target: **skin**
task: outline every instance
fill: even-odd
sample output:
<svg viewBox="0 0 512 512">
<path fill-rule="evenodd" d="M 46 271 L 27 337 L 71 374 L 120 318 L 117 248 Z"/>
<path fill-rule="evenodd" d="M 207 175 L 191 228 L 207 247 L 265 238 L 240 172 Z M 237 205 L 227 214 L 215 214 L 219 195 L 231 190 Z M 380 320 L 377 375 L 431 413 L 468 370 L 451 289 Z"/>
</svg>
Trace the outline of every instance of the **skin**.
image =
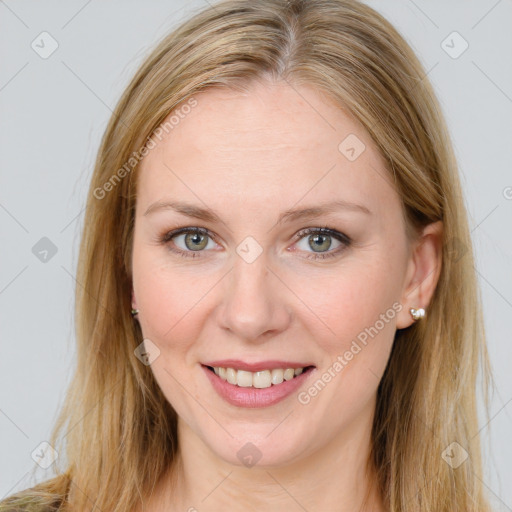
<svg viewBox="0 0 512 512">
<path fill-rule="evenodd" d="M 214 89 L 195 95 L 198 103 L 144 159 L 139 176 L 133 256 L 133 306 L 139 309 L 138 317 L 143 333 L 161 352 L 150 366 L 160 387 L 178 414 L 179 460 L 158 483 L 144 510 L 217 510 L 322 511 L 386 510 L 374 485 L 374 473 L 365 471 L 378 386 L 388 360 L 396 330 L 413 324 L 410 307 L 427 309 L 440 274 L 441 223 L 427 226 L 417 241 L 408 243 L 400 203 L 378 150 L 362 126 L 311 87 L 254 82 L 250 94 Z M 299 402 L 295 393 L 273 406 L 251 409 L 230 405 L 216 393 L 199 363 L 232 356 L 250 362 L 272 359 L 312 361 L 317 368 L 300 390 L 308 389 L 345 352 L 363 329 L 372 325 L 396 302 L 403 307 L 307 405 Z M 283 210 L 319 205 L 339 198 L 366 206 L 373 214 L 342 209 L 311 220 L 303 219 L 280 225 L 275 223 Z M 143 215 L 153 202 L 177 199 L 216 210 L 223 222 L 200 221 L 168 209 Z M 302 229 L 329 227 L 354 239 L 349 247 L 328 236 L 320 250 L 324 253 L 343 250 L 330 259 L 309 260 L 317 254 L 308 244 L 316 235 L 294 238 Z M 185 246 L 185 234 L 161 244 L 157 237 L 180 227 L 204 227 L 215 236 L 201 252 L 194 250 L 194 239 Z M 354 134 L 367 146 L 357 159 L 350 162 L 338 147 L 348 134 Z M 264 251 L 250 264 L 237 254 L 236 247 L 249 235 L 255 239 Z M 258 447 L 262 458 L 252 467 L 243 466 L 236 454 L 249 441 Z M 170 251 L 170 246 L 199 256 L 183 257 Z M 366 508 L 362 506 L 366 491 L 369 496 Z"/>
</svg>

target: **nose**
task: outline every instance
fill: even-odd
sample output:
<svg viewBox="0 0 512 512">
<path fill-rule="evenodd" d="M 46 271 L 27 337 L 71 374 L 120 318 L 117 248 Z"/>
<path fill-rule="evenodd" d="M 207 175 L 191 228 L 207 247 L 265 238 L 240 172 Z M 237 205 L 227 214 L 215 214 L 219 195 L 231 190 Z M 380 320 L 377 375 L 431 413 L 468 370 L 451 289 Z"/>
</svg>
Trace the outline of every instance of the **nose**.
<svg viewBox="0 0 512 512">
<path fill-rule="evenodd" d="M 284 331 L 289 326 L 292 316 L 291 307 L 288 302 L 292 294 L 283 283 L 267 265 L 268 261 L 263 252 L 253 263 L 248 263 L 239 257 L 235 258 L 234 267 L 225 280 L 219 312 L 219 323 L 221 328 L 230 332 L 241 340 L 253 343 L 262 343 Z"/>
</svg>

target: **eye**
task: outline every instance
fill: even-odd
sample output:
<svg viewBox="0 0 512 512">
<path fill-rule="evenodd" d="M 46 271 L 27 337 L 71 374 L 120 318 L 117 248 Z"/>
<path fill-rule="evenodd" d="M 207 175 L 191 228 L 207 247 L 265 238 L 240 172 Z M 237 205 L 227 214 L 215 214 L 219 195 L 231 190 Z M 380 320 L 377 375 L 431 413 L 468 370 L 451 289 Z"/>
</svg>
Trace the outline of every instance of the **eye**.
<svg viewBox="0 0 512 512">
<path fill-rule="evenodd" d="M 183 228 L 166 233 L 160 240 L 162 244 L 168 245 L 169 250 L 184 257 L 198 257 L 203 249 L 210 249 L 214 247 L 209 246 L 209 238 L 215 247 L 212 236 L 207 229 L 196 227 L 193 228 Z M 178 250 L 171 245 L 171 240 L 173 245 L 178 245 Z"/>
<path fill-rule="evenodd" d="M 304 257 L 310 259 L 323 259 L 337 256 L 347 248 L 353 241 L 346 235 L 335 230 L 326 227 L 324 228 L 309 228 L 299 232 L 296 236 L 303 245 L 304 246 L 299 248 L 307 253 L 309 248 L 314 252 Z M 334 238 L 338 245 L 338 247 L 334 250 L 329 251 L 333 245 L 332 241 Z"/>
</svg>

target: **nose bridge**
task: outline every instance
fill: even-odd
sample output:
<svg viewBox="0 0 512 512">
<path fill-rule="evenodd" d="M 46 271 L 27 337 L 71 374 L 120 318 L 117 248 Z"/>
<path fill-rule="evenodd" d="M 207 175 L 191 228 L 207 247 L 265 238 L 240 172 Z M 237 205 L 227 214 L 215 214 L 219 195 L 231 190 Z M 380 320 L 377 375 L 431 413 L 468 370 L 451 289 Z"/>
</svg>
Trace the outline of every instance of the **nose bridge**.
<svg viewBox="0 0 512 512">
<path fill-rule="evenodd" d="M 257 251 L 255 245 L 249 241 L 240 243 L 234 258 L 234 267 L 228 278 L 227 284 L 222 299 L 221 327 L 231 331 L 242 339 L 256 341 L 269 331 L 276 333 L 285 328 L 291 319 L 287 308 L 281 283 L 268 267 L 269 263 L 267 255 L 262 249 Z"/>
</svg>

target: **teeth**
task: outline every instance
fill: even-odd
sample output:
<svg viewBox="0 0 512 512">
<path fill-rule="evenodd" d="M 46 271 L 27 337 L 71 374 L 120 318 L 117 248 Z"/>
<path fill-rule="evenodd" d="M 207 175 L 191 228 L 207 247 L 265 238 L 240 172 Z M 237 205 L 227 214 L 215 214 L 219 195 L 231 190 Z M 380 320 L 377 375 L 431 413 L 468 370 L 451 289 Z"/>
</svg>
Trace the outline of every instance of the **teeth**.
<svg viewBox="0 0 512 512">
<path fill-rule="evenodd" d="M 284 370 L 280 369 L 273 369 L 271 372 L 271 380 L 274 385 L 282 383 L 284 379 L 283 378 Z"/>
<path fill-rule="evenodd" d="M 252 373 L 247 371 L 239 370 L 237 372 L 237 385 L 241 387 L 251 387 L 253 383 Z"/>
<path fill-rule="evenodd" d="M 291 368 L 266 370 L 255 372 L 251 372 L 243 370 L 237 370 L 230 368 L 214 367 L 213 369 L 216 375 L 231 384 L 241 387 L 252 387 L 261 389 L 271 387 L 271 385 L 277 385 L 289 380 L 299 375 L 303 372 L 304 368 Z"/>
<path fill-rule="evenodd" d="M 231 384 L 237 385 L 237 371 L 231 368 L 227 368 L 226 371 L 226 380 Z"/>
<path fill-rule="evenodd" d="M 291 380 L 294 376 L 294 370 L 295 369 L 289 368 L 284 371 L 284 380 Z"/>
<path fill-rule="evenodd" d="M 271 386 L 271 375 L 269 370 L 264 370 L 266 371 L 255 372 L 252 376 L 252 383 L 253 387 L 258 388 L 267 388 Z"/>
</svg>

